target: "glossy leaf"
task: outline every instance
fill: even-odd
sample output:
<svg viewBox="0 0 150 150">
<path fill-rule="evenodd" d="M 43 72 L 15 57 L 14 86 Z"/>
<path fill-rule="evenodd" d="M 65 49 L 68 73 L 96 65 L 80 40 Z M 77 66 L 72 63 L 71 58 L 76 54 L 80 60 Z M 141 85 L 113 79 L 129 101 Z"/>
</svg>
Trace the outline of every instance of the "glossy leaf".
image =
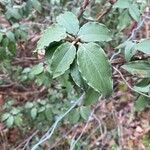
<svg viewBox="0 0 150 150">
<path fill-rule="evenodd" d="M 63 14 L 59 15 L 56 19 L 58 24 L 64 27 L 68 33 L 76 35 L 79 30 L 79 22 L 76 16 L 71 12 L 66 12 Z"/>
<path fill-rule="evenodd" d="M 147 54 L 150 55 L 150 39 L 145 39 L 141 41 L 135 46 L 137 47 L 134 47 L 140 51 L 142 51 L 142 52 Z"/>
<path fill-rule="evenodd" d="M 58 47 L 54 53 L 52 58 L 52 62 L 51 66 L 53 74 L 53 78 L 55 78 L 65 73 L 65 71 L 69 69 L 70 66 L 75 58 L 76 53 L 76 49 L 74 45 L 68 42 L 67 42 L 63 44 Z"/>
<path fill-rule="evenodd" d="M 81 73 L 82 77 L 86 80 L 87 84 L 93 88 L 97 91 L 101 93 L 102 93 L 103 96 L 110 95 L 112 92 L 112 78 L 111 68 L 108 60 L 102 48 L 98 47 L 100 46 L 94 43 L 89 43 L 87 44 L 81 44 L 79 47 L 78 54 L 77 54 L 79 70 Z"/>
<path fill-rule="evenodd" d="M 58 25 L 53 25 L 51 26 L 44 31 L 39 41 L 38 40 L 37 49 L 43 49 L 48 46 L 49 46 L 49 44 L 56 41 L 57 42 L 65 38 L 66 36 L 66 30 L 62 27 Z"/>
<path fill-rule="evenodd" d="M 96 42 L 105 41 L 110 41 L 112 39 L 111 36 L 110 30 L 108 30 L 106 26 L 103 24 L 95 22 L 89 22 L 87 23 L 81 27 L 79 32 L 78 35 L 81 40 L 85 42 L 94 42 L 98 41 Z"/>
<path fill-rule="evenodd" d="M 123 65 L 122 68 L 126 70 L 133 75 L 135 75 L 142 78 L 146 78 L 150 77 L 150 62 L 146 61 L 134 61 Z"/>
</svg>

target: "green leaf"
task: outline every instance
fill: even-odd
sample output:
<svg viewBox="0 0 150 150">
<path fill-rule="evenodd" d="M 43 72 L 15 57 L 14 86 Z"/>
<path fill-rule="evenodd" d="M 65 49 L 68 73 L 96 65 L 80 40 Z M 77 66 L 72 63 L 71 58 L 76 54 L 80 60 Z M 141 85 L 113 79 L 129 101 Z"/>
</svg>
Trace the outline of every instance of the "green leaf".
<svg viewBox="0 0 150 150">
<path fill-rule="evenodd" d="M 22 74 L 26 74 L 30 72 L 31 70 L 31 68 L 29 67 L 27 67 L 23 69 Z"/>
<path fill-rule="evenodd" d="M 44 68 L 43 63 L 39 63 L 38 65 L 33 66 L 33 68 L 31 70 L 31 74 L 36 75 L 37 75 L 43 72 Z"/>
<path fill-rule="evenodd" d="M 69 113 L 68 118 L 70 123 L 74 124 L 78 122 L 80 118 L 80 113 L 78 109 L 74 109 L 76 110 L 73 110 Z"/>
<path fill-rule="evenodd" d="M 51 74 L 52 74 L 51 67 L 51 65 L 52 59 L 51 59 L 55 51 L 62 43 L 63 42 L 52 42 L 45 50 L 45 57 L 47 65 L 46 70 Z"/>
<path fill-rule="evenodd" d="M 8 50 L 14 55 L 15 55 L 17 51 L 16 47 L 16 43 L 12 42 L 9 42 L 8 46 Z"/>
<path fill-rule="evenodd" d="M 56 41 L 57 42 L 63 39 L 67 36 L 66 34 L 66 30 L 62 27 L 58 25 L 53 25 L 51 26 L 45 30 L 40 39 L 38 42 L 37 47 L 37 49 L 43 49 L 48 46 L 49 46 L 49 44 Z"/>
<path fill-rule="evenodd" d="M 120 15 L 118 19 L 119 21 L 117 27 L 117 29 L 121 31 L 129 25 L 131 21 L 131 17 L 130 16 L 128 10 L 124 10 Z"/>
<path fill-rule="evenodd" d="M 66 12 L 63 14 L 59 15 L 56 19 L 58 24 L 64 27 L 65 29 L 66 27 L 66 31 L 71 34 L 76 35 L 79 30 L 79 22 L 76 16 L 71 12 Z"/>
<path fill-rule="evenodd" d="M 132 18 L 138 22 L 140 18 L 140 10 L 138 9 L 138 5 L 136 4 L 132 4 L 129 8 L 129 12 Z"/>
<path fill-rule="evenodd" d="M 135 46 L 137 47 L 134 47 L 140 51 L 142 51 L 142 52 L 147 54 L 150 55 L 150 39 L 145 39 L 141 41 Z"/>
<path fill-rule="evenodd" d="M 122 68 L 126 70 L 133 75 L 135 75 L 142 78 L 146 78 L 150 77 L 150 62 L 141 60 L 142 61 L 134 61 L 123 65 Z"/>
<path fill-rule="evenodd" d="M 70 78 L 68 77 L 70 77 L 67 71 L 66 73 L 65 73 L 61 76 L 59 78 L 60 83 L 63 88 L 65 88 L 65 90 L 69 93 L 71 93 L 73 89 L 73 87 L 70 81 Z"/>
<path fill-rule="evenodd" d="M 40 2 L 37 0 L 31 0 L 32 4 L 36 11 L 37 10 L 39 12 L 43 11 L 42 10 L 42 8 Z"/>
<path fill-rule="evenodd" d="M 150 99 L 146 97 L 142 96 L 139 96 L 139 97 L 135 103 L 135 110 L 137 111 L 141 111 L 145 109 L 146 107 L 150 105 Z"/>
<path fill-rule="evenodd" d="M 126 43 L 125 50 L 125 57 L 126 61 L 130 61 L 130 60 L 132 57 L 136 52 L 135 45 L 136 44 L 131 41 L 127 41 Z"/>
<path fill-rule="evenodd" d="M 25 108 L 28 109 L 32 108 L 34 106 L 32 102 L 28 102 L 25 104 Z"/>
<path fill-rule="evenodd" d="M 18 115 L 16 116 L 14 121 L 17 126 L 21 126 L 23 122 L 23 118 L 22 120 L 21 115 Z"/>
<path fill-rule="evenodd" d="M 3 34 L 1 32 L 0 34 L 0 42 L 1 42 L 3 38 Z"/>
<path fill-rule="evenodd" d="M 48 121 L 52 121 L 53 120 L 53 116 L 52 111 L 50 108 L 47 108 L 45 111 L 45 115 Z"/>
<path fill-rule="evenodd" d="M 7 56 L 5 49 L 6 48 L 0 48 L 0 60 L 5 60 Z"/>
<path fill-rule="evenodd" d="M 22 17 L 19 12 L 19 9 L 10 7 L 7 9 L 6 16 L 8 19 L 13 18 L 17 19 L 17 20 L 21 18 Z"/>
<path fill-rule="evenodd" d="M 99 47 L 100 46 L 94 43 L 89 43 L 87 44 L 81 44 L 79 47 L 78 53 L 77 55 L 79 70 L 81 73 L 82 77 L 86 80 L 87 84 L 93 88 L 97 91 L 101 93 L 102 93 L 103 96 L 110 95 L 112 92 L 112 77 L 111 68 L 108 60 L 103 49 Z"/>
<path fill-rule="evenodd" d="M 7 120 L 10 116 L 10 114 L 8 113 L 4 113 L 6 114 L 2 115 L 2 121 L 3 121 Z"/>
<path fill-rule="evenodd" d="M 20 110 L 16 108 L 14 108 L 11 110 L 11 114 L 16 115 L 20 112 Z"/>
<path fill-rule="evenodd" d="M 110 30 L 108 30 L 106 26 L 103 24 L 95 22 L 89 22 L 87 23 L 81 27 L 79 32 L 78 35 L 81 40 L 85 42 L 94 42 L 98 41 L 96 42 L 105 41 L 109 41 L 113 38 L 111 38 L 111 34 Z"/>
<path fill-rule="evenodd" d="M 52 78 L 52 77 L 48 72 L 44 72 L 42 73 L 37 76 L 36 77 L 35 83 L 37 83 L 40 87 L 41 85 L 48 86 L 49 86 L 51 82 Z"/>
<path fill-rule="evenodd" d="M 36 118 L 38 110 L 36 109 L 38 108 L 32 108 L 31 111 L 31 116 L 34 120 Z"/>
<path fill-rule="evenodd" d="M 74 45 L 68 42 L 67 42 L 63 44 L 58 47 L 54 53 L 52 58 L 52 62 L 51 66 L 53 74 L 53 78 L 55 78 L 65 73 L 65 71 L 69 69 L 70 66 L 75 58 L 76 53 L 76 49 Z"/>
<path fill-rule="evenodd" d="M 45 50 L 45 59 L 49 62 L 47 63 L 51 63 L 51 59 L 53 55 L 53 54 L 58 47 L 63 43 L 61 42 L 52 42 Z"/>
<path fill-rule="evenodd" d="M 9 39 L 5 37 L 5 38 L 2 39 L 2 45 L 4 48 L 8 46 L 9 42 Z"/>
<path fill-rule="evenodd" d="M 71 67 L 71 76 L 76 85 L 82 88 L 86 87 L 85 86 L 85 84 L 80 72 L 79 71 L 78 66 L 76 60 Z"/>
<path fill-rule="evenodd" d="M 14 117 L 13 116 L 9 116 L 9 117 L 6 121 L 7 128 L 8 127 L 12 127 L 12 126 L 14 122 Z"/>
<path fill-rule="evenodd" d="M 14 33 L 10 32 L 12 31 L 7 31 L 9 32 L 6 32 L 6 35 L 10 41 L 15 42 L 15 38 Z"/>
<path fill-rule="evenodd" d="M 117 0 L 117 1 L 113 6 L 113 8 L 121 8 L 122 9 L 129 8 L 131 4 L 130 0 Z"/>
<path fill-rule="evenodd" d="M 90 107 L 82 106 L 80 108 L 80 113 L 82 118 L 86 120 L 89 118 L 91 111 Z"/>
<path fill-rule="evenodd" d="M 43 107 L 45 106 L 41 107 L 38 109 L 38 113 L 43 113 L 41 112 L 45 111 L 45 107 Z"/>
<path fill-rule="evenodd" d="M 141 80 L 136 83 L 134 87 L 135 90 L 145 93 L 149 93 L 150 91 L 150 78 L 145 78 Z"/>
<path fill-rule="evenodd" d="M 46 105 L 46 101 L 44 100 L 42 100 L 38 99 L 37 102 L 41 105 L 45 106 Z"/>
<path fill-rule="evenodd" d="M 86 92 L 85 96 L 84 103 L 86 106 L 89 105 L 93 104 L 99 99 L 100 95 L 99 93 L 95 91 L 91 88 L 89 88 Z"/>
</svg>

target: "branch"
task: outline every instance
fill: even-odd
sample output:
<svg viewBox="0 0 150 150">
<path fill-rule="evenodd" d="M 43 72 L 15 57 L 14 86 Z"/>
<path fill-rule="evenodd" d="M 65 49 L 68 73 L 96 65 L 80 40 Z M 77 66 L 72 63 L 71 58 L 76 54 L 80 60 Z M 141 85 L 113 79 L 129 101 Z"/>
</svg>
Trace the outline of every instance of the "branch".
<svg viewBox="0 0 150 150">
<path fill-rule="evenodd" d="M 20 145 L 15 148 L 15 150 L 20 150 L 21 149 L 21 150 L 25 150 L 29 144 L 31 140 L 33 139 L 33 137 L 40 131 L 36 130 L 35 132 L 32 133 L 32 135 L 27 138 L 25 141 L 21 143 Z M 23 148 L 21 148 L 23 146 Z M 24 146 L 23 145 L 24 145 Z"/>
<path fill-rule="evenodd" d="M 58 118 L 55 122 L 49 129 L 45 134 L 39 141 L 38 143 L 33 146 L 31 150 L 36 150 L 38 147 L 40 145 L 47 140 L 50 139 L 54 132 L 59 122 L 67 115 L 68 115 L 69 112 L 83 100 L 84 96 L 84 94 L 82 94 L 80 98 L 77 100 L 76 101 L 66 112 L 59 117 Z"/>
<path fill-rule="evenodd" d="M 126 41 L 129 41 L 134 39 L 137 33 L 141 28 L 144 24 L 146 18 L 144 17 L 145 18 L 141 17 L 140 20 L 137 25 L 132 31 L 130 36 L 129 37 Z M 115 57 L 116 56 L 121 53 L 121 52 L 120 48 L 118 52 L 113 54 L 110 59 L 110 63 Z"/>
<path fill-rule="evenodd" d="M 110 7 L 103 12 L 98 14 L 96 20 L 97 21 L 99 21 L 106 15 L 111 11 L 113 5 L 110 6 Z"/>
<path fill-rule="evenodd" d="M 132 87 L 131 86 L 126 80 L 121 72 L 115 67 L 112 68 L 120 74 L 120 76 L 125 83 L 128 87 L 129 89 L 142 95 L 146 97 L 150 98 L 150 96 L 147 95 L 143 93 L 138 91 Z"/>
<path fill-rule="evenodd" d="M 100 108 L 98 107 L 102 104 L 100 102 L 99 106 L 98 103 L 95 108 L 94 108 L 90 114 L 86 123 L 80 134 L 76 140 L 74 141 L 76 135 L 74 136 L 71 142 L 70 149 L 70 150 L 74 150 L 74 148 L 79 140 L 80 140 L 84 133 L 90 122 L 90 120 L 91 122 L 93 118 L 92 117 L 94 114 L 97 108 Z M 102 94 L 99 98 L 100 101 L 102 98 Z M 98 100 L 98 102 L 99 102 L 99 101 Z"/>
<path fill-rule="evenodd" d="M 80 10 L 78 15 L 78 19 L 80 19 L 84 12 L 87 6 L 89 5 L 90 1 L 88 0 L 84 0 L 82 6 L 81 5 Z"/>
<path fill-rule="evenodd" d="M 70 150 L 74 150 L 74 148 L 77 143 L 81 138 L 89 124 L 90 121 L 94 113 L 94 110 L 93 110 L 90 115 L 87 122 L 82 131 L 78 137 L 74 142 L 74 138 L 76 137 L 73 138 L 71 143 Z"/>
</svg>

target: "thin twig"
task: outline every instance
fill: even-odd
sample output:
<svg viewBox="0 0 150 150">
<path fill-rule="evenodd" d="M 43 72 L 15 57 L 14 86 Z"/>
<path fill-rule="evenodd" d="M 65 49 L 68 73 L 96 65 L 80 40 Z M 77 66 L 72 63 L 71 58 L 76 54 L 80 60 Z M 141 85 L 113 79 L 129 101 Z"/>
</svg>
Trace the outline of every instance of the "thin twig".
<svg viewBox="0 0 150 150">
<path fill-rule="evenodd" d="M 121 112 L 118 117 L 117 113 L 115 109 L 112 110 L 113 118 L 114 116 L 116 123 L 117 121 L 117 131 L 119 139 L 118 137 L 118 143 L 119 145 L 118 150 L 122 150 L 123 148 L 123 139 L 124 141 L 123 136 L 123 130 L 122 123 L 122 119 L 120 119 L 121 117 Z"/>
<path fill-rule="evenodd" d="M 29 136 L 25 141 L 23 141 L 21 144 L 15 148 L 15 150 L 20 150 L 20 148 L 21 148 L 21 150 L 25 150 L 34 136 L 40 131 L 36 130 L 35 132 L 32 133 L 32 135 Z M 21 148 L 23 146 L 23 148 Z M 23 145 L 24 145 L 24 146 Z"/>
<path fill-rule="evenodd" d="M 77 100 L 76 101 L 64 114 L 59 117 L 58 118 L 55 122 L 49 129 L 44 136 L 40 139 L 38 143 L 33 146 L 31 150 L 36 150 L 38 147 L 40 145 L 47 140 L 50 139 L 54 132 L 59 122 L 67 115 L 68 115 L 69 112 L 83 100 L 84 96 L 84 94 L 82 94 L 80 98 Z"/>
<path fill-rule="evenodd" d="M 66 135 L 62 135 L 62 137 L 57 140 L 56 141 L 51 147 L 50 149 L 52 149 L 59 145 L 60 142 L 66 138 L 67 138 L 68 135 L 77 127 L 79 126 L 77 125 L 73 126 L 69 131 L 66 131 L 68 132 L 64 134 Z"/>
<path fill-rule="evenodd" d="M 93 116 L 94 112 L 94 110 L 93 110 L 90 115 L 86 124 L 82 131 L 78 137 L 76 141 L 75 139 L 74 143 L 73 141 L 70 147 L 70 150 L 74 150 L 74 148 L 76 144 L 81 138 L 83 134 L 88 126 L 90 121 L 91 121 L 91 117 Z M 75 136 L 74 138 L 71 140 L 74 140 Z"/>
<path fill-rule="evenodd" d="M 76 140 L 74 142 L 75 135 L 73 138 L 71 143 L 70 150 L 73 150 L 76 144 L 81 138 L 83 134 L 88 126 L 90 121 L 92 121 L 93 118 L 92 117 L 94 114 L 96 110 L 101 104 L 100 102 L 100 105 L 96 105 L 96 106 L 92 111 L 89 117 L 88 118 L 88 119 L 85 126 L 84 127 L 82 131 Z M 100 101 L 102 97 L 102 94 L 99 98 Z M 99 102 L 99 101 L 98 100 L 98 102 Z"/>
<path fill-rule="evenodd" d="M 104 10 L 105 11 L 97 15 L 96 21 L 99 21 L 110 12 L 112 8 L 114 3 L 112 3 L 109 8 Z"/>
<path fill-rule="evenodd" d="M 90 1 L 88 0 L 84 0 L 82 6 L 81 5 L 80 10 L 78 15 L 78 19 L 80 19 L 84 12 L 86 8 L 89 4 Z"/>
<path fill-rule="evenodd" d="M 126 41 L 126 42 L 134 39 L 137 33 L 141 28 L 144 24 L 145 20 L 145 17 L 142 18 L 141 16 L 140 20 L 137 25 L 136 28 L 133 29 L 130 36 L 129 37 Z M 113 54 L 110 59 L 110 63 L 115 57 L 116 56 L 121 53 L 121 52 L 120 48 L 118 52 Z"/>
<path fill-rule="evenodd" d="M 130 90 L 131 89 L 133 91 L 138 93 L 146 97 L 150 98 L 150 96 L 147 95 L 141 92 L 140 92 L 133 88 L 131 86 L 126 80 L 121 72 L 115 67 L 112 68 L 120 74 L 120 76 L 126 84 Z"/>
</svg>

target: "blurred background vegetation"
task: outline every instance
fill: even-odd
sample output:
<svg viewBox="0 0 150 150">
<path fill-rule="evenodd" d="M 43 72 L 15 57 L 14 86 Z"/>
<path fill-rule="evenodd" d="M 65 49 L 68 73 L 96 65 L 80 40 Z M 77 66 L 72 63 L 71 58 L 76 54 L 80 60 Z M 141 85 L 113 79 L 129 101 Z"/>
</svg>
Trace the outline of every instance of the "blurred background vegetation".
<svg viewBox="0 0 150 150">
<path fill-rule="evenodd" d="M 82 91 L 77 91 L 75 86 L 72 85 L 67 75 L 61 76 L 59 80 L 52 80 L 51 74 L 49 68 L 49 52 L 47 47 L 45 57 L 42 52 L 38 53 L 33 53 L 42 31 L 56 21 L 56 16 L 66 11 L 71 11 L 77 15 L 83 2 L 82 0 L 1 0 L 0 3 L 0 113 L 1 117 L 0 128 L 0 150 L 30 150 L 33 145 L 38 142 L 40 138 L 49 128 L 53 124 L 57 118 L 72 106 L 72 100 L 78 99 L 78 95 Z M 114 78 L 114 96 L 105 100 L 101 101 L 96 105 L 83 102 L 83 105 L 74 108 L 63 120 L 58 127 L 53 137 L 42 145 L 38 150 L 51 150 L 49 149 L 67 150 L 74 137 L 82 132 L 85 126 L 92 109 L 96 108 L 94 117 L 88 126 L 81 139 L 76 145 L 75 150 L 83 149 L 86 150 L 100 149 L 115 150 L 119 149 L 119 129 L 130 138 L 123 140 L 123 144 L 126 149 L 131 149 L 136 150 L 137 148 L 150 150 L 150 139 L 149 135 L 150 123 L 150 109 L 146 107 L 149 106 L 150 102 L 136 103 L 136 109 L 134 103 L 134 95 L 117 75 Z M 134 17 L 129 13 L 127 9 L 115 9 L 112 5 L 117 1 L 113 0 L 91 0 L 80 20 L 81 25 L 89 21 L 97 21 L 105 24 L 112 32 L 114 39 L 109 43 L 99 43 L 105 50 L 109 58 L 116 52 L 115 48 L 126 39 L 129 37 L 130 33 L 136 23 L 136 19 L 140 18 L 140 14 L 144 11 L 147 4 L 147 0 L 137 0 L 135 2 L 139 10 Z M 150 37 L 149 36 L 148 20 L 137 35 L 137 39 Z M 122 123 L 116 122 L 116 116 L 123 111 L 122 117 L 128 127 L 121 128 Z M 120 58 L 114 61 L 114 65 L 120 65 L 124 63 L 123 54 L 120 54 Z M 139 59 L 138 54 L 133 59 Z M 142 55 L 142 60 L 146 57 Z M 131 77 L 128 73 L 127 76 Z M 131 78 L 131 83 L 133 82 Z"/>
</svg>

